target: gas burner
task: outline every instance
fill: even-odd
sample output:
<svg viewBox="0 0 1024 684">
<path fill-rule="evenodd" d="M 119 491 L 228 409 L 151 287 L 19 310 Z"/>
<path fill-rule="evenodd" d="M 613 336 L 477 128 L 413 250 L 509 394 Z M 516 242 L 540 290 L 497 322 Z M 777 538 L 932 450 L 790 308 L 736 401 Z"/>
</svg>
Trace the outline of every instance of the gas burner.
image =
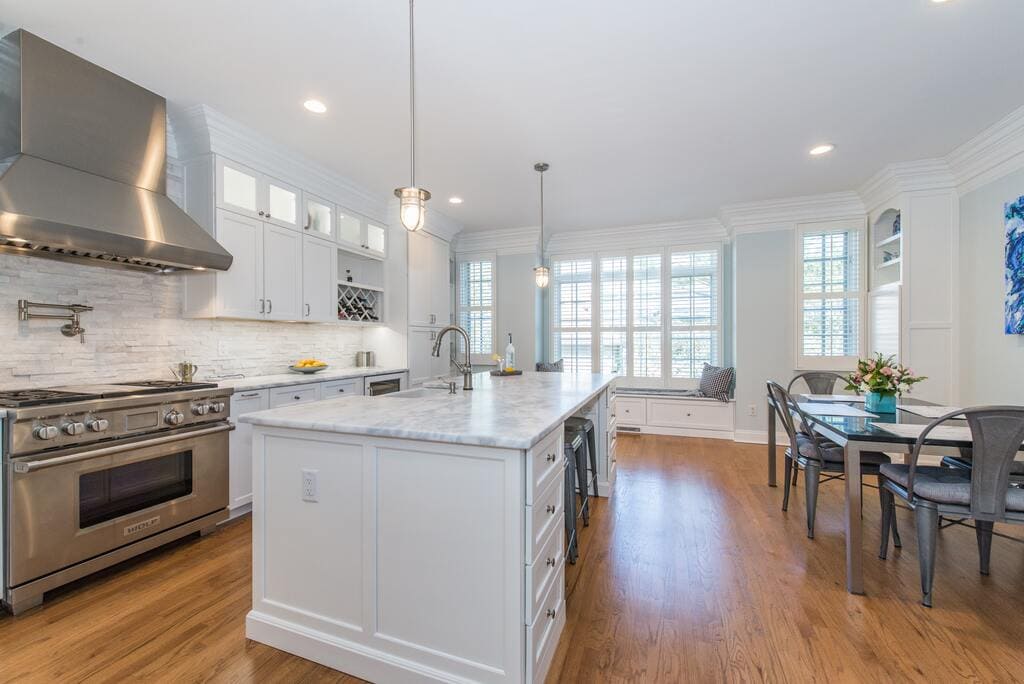
<svg viewBox="0 0 1024 684">
<path fill-rule="evenodd" d="M 176 380 L 146 380 L 136 382 L 114 383 L 118 385 L 150 388 L 156 390 L 163 389 L 168 391 L 217 388 L 217 383 L 191 382 L 184 382 Z"/>
<path fill-rule="evenodd" d="M 94 397 L 89 394 L 49 389 L 29 389 L 25 390 L 0 391 L 0 407 L 16 408 L 86 400 Z"/>
</svg>

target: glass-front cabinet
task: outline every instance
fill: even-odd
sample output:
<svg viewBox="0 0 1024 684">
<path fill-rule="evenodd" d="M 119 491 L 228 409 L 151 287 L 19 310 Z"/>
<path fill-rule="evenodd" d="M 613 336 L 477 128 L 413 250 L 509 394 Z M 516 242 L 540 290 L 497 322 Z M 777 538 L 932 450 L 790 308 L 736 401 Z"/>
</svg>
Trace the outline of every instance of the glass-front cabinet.
<svg viewBox="0 0 1024 684">
<path fill-rule="evenodd" d="M 307 193 L 304 197 L 306 209 L 306 222 L 304 228 L 311 235 L 331 240 L 335 238 L 334 214 L 335 210 L 334 205 Z"/>
<path fill-rule="evenodd" d="M 337 241 L 340 247 L 354 253 L 375 258 L 382 259 L 386 257 L 387 249 L 387 232 L 386 228 L 361 216 L 339 207 L 337 229 Z"/>
<path fill-rule="evenodd" d="M 216 187 L 216 203 L 218 207 L 265 221 L 269 223 L 296 230 L 300 229 L 300 214 L 301 194 L 298 188 L 256 171 L 246 166 L 218 156 L 215 165 Z"/>
</svg>

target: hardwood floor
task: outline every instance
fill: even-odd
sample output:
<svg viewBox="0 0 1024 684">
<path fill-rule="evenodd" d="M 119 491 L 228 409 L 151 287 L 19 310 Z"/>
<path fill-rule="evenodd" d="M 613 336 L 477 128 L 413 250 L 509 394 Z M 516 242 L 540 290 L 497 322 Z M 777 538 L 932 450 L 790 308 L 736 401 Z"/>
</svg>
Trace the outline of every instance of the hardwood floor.
<svg viewBox="0 0 1024 684">
<path fill-rule="evenodd" d="M 898 512 L 905 547 L 877 561 L 878 515 L 875 490 L 865 490 L 866 598 L 847 595 L 843 579 L 842 493 L 838 482 L 822 486 L 815 541 L 806 539 L 801 484 L 786 515 L 780 511 L 782 490 L 765 486 L 763 447 L 712 440 L 622 435 L 615 497 L 597 502 L 590 527 L 585 530 L 582 563 L 569 570 L 568 620 L 548 682 L 634 682 L 952 680 L 1015 681 L 1024 676 L 1024 545 L 1005 539 L 995 540 L 990 577 L 979 576 L 973 530 L 955 527 L 941 531 L 934 609 L 921 607 L 912 517 L 906 510 Z M 350 682 L 356 679 L 244 639 L 244 616 L 250 605 L 250 524 L 246 518 L 207 538 L 187 540 L 61 590 L 38 609 L 18 618 L 0 617 L 0 682 L 200 682 Z"/>
</svg>

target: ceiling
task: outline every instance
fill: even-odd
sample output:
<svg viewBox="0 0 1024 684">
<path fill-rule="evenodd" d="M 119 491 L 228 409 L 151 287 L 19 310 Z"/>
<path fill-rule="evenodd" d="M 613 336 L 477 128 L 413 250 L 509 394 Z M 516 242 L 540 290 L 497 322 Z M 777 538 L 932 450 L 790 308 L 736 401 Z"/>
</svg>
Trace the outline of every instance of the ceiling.
<svg viewBox="0 0 1024 684">
<path fill-rule="evenodd" d="M 749 0 L 517 0 L 503 3 L 460 0 L 421 0 L 416 4 L 419 113 L 419 183 L 434 193 L 432 204 L 473 230 L 538 224 L 536 160 L 548 161 L 546 219 L 552 230 L 621 226 L 715 216 L 722 204 L 853 189 L 887 163 L 942 155 L 1024 103 L 1024 91 L 1013 76 L 1024 62 L 1024 2 L 1010 0 L 778 0 L 754 3 Z M 382 194 L 408 182 L 407 4 L 402 0 L 179 0 L 157 3 L 128 0 L 0 0 L 0 18 L 7 28 L 23 27 L 184 105 L 205 103 L 285 144 Z M 328 103 L 326 115 L 312 116 L 300 104 L 312 96 Z M 837 144 L 833 154 L 811 159 L 807 149 L 824 140 Z M 466 199 L 460 207 L 447 204 L 450 194 Z"/>
</svg>

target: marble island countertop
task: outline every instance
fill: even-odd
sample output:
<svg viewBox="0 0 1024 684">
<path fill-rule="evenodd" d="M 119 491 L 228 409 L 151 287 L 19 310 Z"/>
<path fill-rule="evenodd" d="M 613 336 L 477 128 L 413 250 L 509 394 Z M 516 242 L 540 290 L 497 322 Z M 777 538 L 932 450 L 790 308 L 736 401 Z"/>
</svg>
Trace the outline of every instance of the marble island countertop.
<svg viewBox="0 0 1024 684">
<path fill-rule="evenodd" d="M 404 367 L 347 367 L 343 368 L 329 368 L 313 374 L 304 374 L 295 372 L 239 378 L 209 379 L 208 382 L 215 382 L 221 387 L 230 388 L 237 392 L 242 391 L 270 388 L 343 379 L 365 377 L 407 371 Z M 199 381 L 207 381 L 204 377 Z"/>
<path fill-rule="evenodd" d="M 474 391 L 462 391 L 460 378 L 457 393 L 451 396 L 446 390 L 421 388 L 400 393 L 375 397 L 357 396 L 283 407 L 244 415 L 240 420 L 254 425 L 494 447 L 527 449 L 567 418 L 591 402 L 614 381 L 615 376 L 595 374 L 583 375 L 527 372 L 520 376 L 493 377 L 484 372 L 474 375 Z"/>
</svg>

